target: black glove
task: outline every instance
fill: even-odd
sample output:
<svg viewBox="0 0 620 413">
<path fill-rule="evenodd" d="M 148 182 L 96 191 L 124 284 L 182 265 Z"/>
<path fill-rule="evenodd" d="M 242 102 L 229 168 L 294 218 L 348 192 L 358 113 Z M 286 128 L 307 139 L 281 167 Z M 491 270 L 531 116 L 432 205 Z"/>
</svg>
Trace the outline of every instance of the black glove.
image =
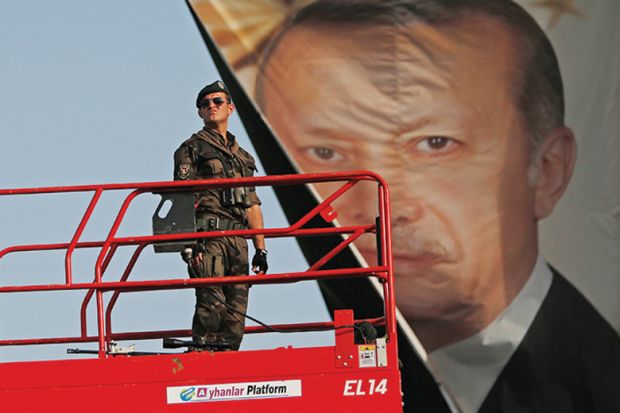
<svg viewBox="0 0 620 413">
<path fill-rule="evenodd" d="M 262 274 L 266 274 L 268 269 L 267 256 L 267 251 L 263 249 L 257 249 L 254 256 L 252 260 L 252 270 L 256 273 L 262 272 Z"/>
</svg>

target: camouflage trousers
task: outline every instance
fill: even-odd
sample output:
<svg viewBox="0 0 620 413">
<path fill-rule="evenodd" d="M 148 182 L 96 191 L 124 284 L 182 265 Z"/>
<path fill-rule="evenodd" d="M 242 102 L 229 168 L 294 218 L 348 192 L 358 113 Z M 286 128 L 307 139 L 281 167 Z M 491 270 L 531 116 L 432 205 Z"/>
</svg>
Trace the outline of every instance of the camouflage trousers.
<svg viewBox="0 0 620 413">
<path fill-rule="evenodd" d="M 192 335 L 195 342 L 204 340 L 208 343 L 229 343 L 233 350 L 238 350 L 242 341 L 245 325 L 245 317 L 240 314 L 245 314 L 247 308 L 249 284 L 242 284 L 196 288 L 196 303 L 192 326 Z M 209 277 L 239 275 L 248 275 L 248 252 L 247 241 L 241 237 L 226 237 L 222 238 L 204 239 L 204 253 L 202 262 L 197 266 L 192 265 L 188 270 L 190 277 Z M 223 302 L 234 308 L 236 312 L 226 307 Z"/>
</svg>

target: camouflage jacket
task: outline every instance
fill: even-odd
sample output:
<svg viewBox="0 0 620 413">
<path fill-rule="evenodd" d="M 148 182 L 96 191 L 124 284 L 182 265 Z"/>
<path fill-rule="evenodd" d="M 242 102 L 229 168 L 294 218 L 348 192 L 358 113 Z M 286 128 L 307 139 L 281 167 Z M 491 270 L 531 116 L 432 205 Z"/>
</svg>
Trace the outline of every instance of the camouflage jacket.
<svg viewBox="0 0 620 413">
<path fill-rule="evenodd" d="M 235 136 L 228 132 L 228 146 L 220 134 L 213 130 L 203 129 L 190 137 L 174 152 L 174 180 L 227 178 L 252 176 L 256 170 L 256 164 L 254 158 L 237 143 Z M 236 190 L 233 196 L 231 190 L 226 191 L 220 188 L 207 190 L 196 193 L 196 213 L 209 213 L 221 218 L 239 221 L 244 224 L 246 220 L 245 209 L 254 205 L 261 204 L 254 187 L 247 187 Z M 236 194 L 237 202 L 230 202 L 230 196 L 234 198 Z"/>
</svg>

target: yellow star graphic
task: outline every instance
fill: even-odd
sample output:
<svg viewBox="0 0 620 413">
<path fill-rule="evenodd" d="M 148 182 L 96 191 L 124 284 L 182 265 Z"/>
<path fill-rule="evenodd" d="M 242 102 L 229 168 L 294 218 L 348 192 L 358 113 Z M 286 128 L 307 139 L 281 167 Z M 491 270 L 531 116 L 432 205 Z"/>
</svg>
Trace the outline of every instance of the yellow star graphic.
<svg viewBox="0 0 620 413">
<path fill-rule="evenodd" d="M 585 17 L 585 14 L 580 10 L 577 7 L 574 3 L 574 0 L 539 0 L 531 3 L 532 6 L 537 7 L 550 9 L 551 13 L 551 16 L 548 24 L 549 28 L 553 27 L 559 20 L 563 15 L 568 13 L 573 15 L 577 17 Z"/>
</svg>

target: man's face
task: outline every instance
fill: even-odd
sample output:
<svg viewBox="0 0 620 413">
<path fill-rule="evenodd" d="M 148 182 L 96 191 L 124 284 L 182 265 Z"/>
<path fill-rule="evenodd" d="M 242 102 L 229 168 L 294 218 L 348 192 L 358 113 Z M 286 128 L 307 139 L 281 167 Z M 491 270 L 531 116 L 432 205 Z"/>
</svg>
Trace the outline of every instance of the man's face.
<svg viewBox="0 0 620 413">
<path fill-rule="evenodd" d="M 435 29 L 423 24 L 412 24 L 398 32 L 393 28 L 351 26 L 347 28 L 324 25 L 319 28 L 297 28 L 288 33 L 275 50 L 265 71 L 263 105 L 267 118 L 303 172 L 367 169 L 383 175 L 391 189 L 394 256 L 397 302 L 406 319 L 413 320 L 458 318 L 482 301 L 494 300 L 494 305 L 505 306 L 511 298 L 511 275 L 529 272 L 536 253 L 536 220 L 533 214 L 534 191 L 528 182 L 529 144 L 511 89 L 517 63 L 510 34 L 494 21 L 470 20 L 469 24 L 455 23 L 444 29 Z M 376 190 L 359 190 L 347 204 L 335 204 L 341 224 L 371 223 L 376 215 Z M 376 254 L 374 240 L 355 243 L 368 261 L 373 262 Z"/>
<path fill-rule="evenodd" d="M 203 98 L 201 106 L 198 109 L 198 113 L 206 125 L 216 125 L 227 120 L 233 110 L 233 105 L 228 103 L 227 95 L 223 92 L 216 92 L 207 95 Z"/>
</svg>

